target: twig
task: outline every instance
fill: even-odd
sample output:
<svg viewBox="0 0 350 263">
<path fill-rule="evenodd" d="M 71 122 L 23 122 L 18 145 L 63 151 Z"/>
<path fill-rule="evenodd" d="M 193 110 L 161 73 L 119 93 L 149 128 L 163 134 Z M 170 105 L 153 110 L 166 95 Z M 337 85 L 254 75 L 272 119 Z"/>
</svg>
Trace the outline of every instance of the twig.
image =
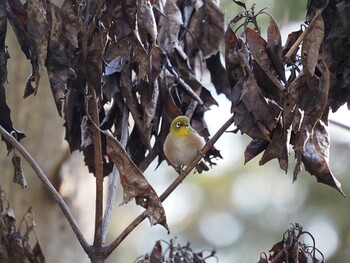
<svg viewBox="0 0 350 263">
<path fill-rule="evenodd" d="M 309 32 L 310 28 L 312 28 L 312 23 L 313 25 L 320 14 L 321 16 L 323 9 L 319 9 L 321 10 L 318 10 L 312 20 L 308 26 L 302 33 L 295 42 L 284 57 L 283 59 L 283 63 L 285 64 L 289 61 L 290 61 L 292 55 L 293 55 L 300 44 L 304 39 L 306 34 Z"/>
<path fill-rule="evenodd" d="M 203 157 L 211 148 L 221 136 L 229 127 L 234 121 L 234 117 L 232 115 L 208 142 L 206 144 L 203 148 L 186 168 L 183 173 L 178 176 L 175 180 L 163 193 L 159 198 L 162 203 L 182 182 L 187 176 L 194 168 Z M 146 218 L 146 210 L 132 221 L 127 228 L 125 228 L 123 232 L 109 245 L 104 248 L 105 255 L 109 256 L 120 243 Z"/>
<path fill-rule="evenodd" d="M 344 129 L 348 131 L 350 131 L 350 127 L 344 124 L 333 120 L 329 120 L 329 124 L 330 123 L 334 125 Z"/>
<path fill-rule="evenodd" d="M 14 147 L 26 160 L 32 168 L 33 170 L 38 176 L 42 183 L 51 194 L 59 206 L 70 225 L 72 229 L 79 241 L 85 252 L 88 254 L 91 249 L 85 238 L 82 233 L 76 221 L 69 208 L 63 199 L 51 183 L 45 174 L 40 167 L 33 158 L 21 144 L 0 125 L 0 133 L 4 139 Z"/>
</svg>

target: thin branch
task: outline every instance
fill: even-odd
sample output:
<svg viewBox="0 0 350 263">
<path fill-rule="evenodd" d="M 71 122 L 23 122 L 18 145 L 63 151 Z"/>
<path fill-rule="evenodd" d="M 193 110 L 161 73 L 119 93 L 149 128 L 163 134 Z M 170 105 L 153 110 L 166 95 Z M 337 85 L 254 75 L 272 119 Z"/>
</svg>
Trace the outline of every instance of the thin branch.
<svg viewBox="0 0 350 263">
<path fill-rule="evenodd" d="M 330 123 L 334 125 L 339 127 L 348 131 L 350 131 L 350 127 L 344 124 L 333 120 L 329 120 L 329 124 Z"/>
<path fill-rule="evenodd" d="M 95 224 L 94 243 L 94 248 L 97 249 L 102 248 L 103 243 L 102 240 L 102 233 L 103 211 L 103 179 L 104 175 L 103 168 L 102 152 L 101 141 L 101 137 L 100 130 L 96 129 L 92 129 L 93 137 L 94 152 L 95 166 L 96 188 L 95 213 Z M 99 114 L 96 94 L 94 89 L 92 85 L 88 84 L 88 94 L 92 98 L 88 100 L 92 115 L 92 120 L 95 125 L 99 126 L 100 121 L 99 120 Z"/>
<path fill-rule="evenodd" d="M 290 62 L 291 57 L 296 51 L 298 48 L 300 44 L 304 39 L 306 34 L 309 32 L 312 27 L 312 23 L 313 25 L 320 14 L 321 16 L 323 9 L 319 9 L 321 10 L 318 10 L 312 20 L 308 26 L 302 33 L 295 42 L 284 57 L 283 60 L 284 64 L 286 64 L 289 60 Z"/>
<path fill-rule="evenodd" d="M 203 157 L 211 148 L 222 135 L 229 127 L 234 122 L 234 118 L 232 115 L 208 142 L 206 144 L 203 148 L 186 168 L 183 173 L 178 176 L 175 180 L 163 193 L 159 198 L 162 203 L 182 182 L 187 176 L 194 168 Z M 109 245 L 104 248 L 104 252 L 108 257 L 130 233 L 146 218 L 146 210 L 132 221 L 127 228 L 125 228 L 123 232 Z"/>
<path fill-rule="evenodd" d="M 63 199 L 51 183 L 45 174 L 40 167 L 33 158 L 21 144 L 0 125 L 0 133 L 4 139 L 14 147 L 26 160 L 32 168 L 48 191 L 49 191 L 59 206 L 70 225 L 72 229 L 84 250 L 88 254 L 91 249 L 85 238 L 82 233 L 77 222 L 76 221 L 69 208 Z"/>
</svg>

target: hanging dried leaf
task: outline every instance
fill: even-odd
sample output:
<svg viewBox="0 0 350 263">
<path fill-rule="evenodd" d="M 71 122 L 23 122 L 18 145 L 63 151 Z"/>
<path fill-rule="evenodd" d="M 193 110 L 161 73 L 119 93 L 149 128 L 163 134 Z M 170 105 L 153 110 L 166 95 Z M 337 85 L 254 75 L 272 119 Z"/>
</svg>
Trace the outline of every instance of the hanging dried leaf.
<svg viewBox="0 0 350 263">
<path fill-rule="evenodd" d="M 151 225 L 162 224 L 168 231 L 168 225 L 167 227 L 165 212 L 161 203 L 156 193 L 152 187 L 145 178 L 142 173 L 132 161 L 127 153 L 120 143 L 115 139 L 113 138 L 111 134 L 106 134 L 107 140 L 107 154 L 111 161 L 115 164 L 118 169 L 120 176 L 121 183 L 123 187 L 124 192 L 123 199 L 123 203 L 127 203 L 131 198 L 135 198 L 141 206 L 142 205 L 146 210 L 146 214 L 150 221 Z"/>
<path fill-rule="evenodd" d="M 306 80 L 308 83 L 310 89 L 313 89 L 315 87 L 310 83 L 309 78 L 314 76 L 316 65 L 317 67 L 319 57 L 318 56 L 323 39 L 324 35 L 324 22 L 321 13 L 315 17 L 312 22 L 309 26 L 310 28 L 304 38 L 302 46 L 301 55 L 301 60 L 303 67 L 303 69 L 306 75 Z"/>
<path fill-rule="evenodd" d="M 286 83 L 285 71 L 283 63 L 282 54 L 282 43 L 280 31 L 276 22 L 274 18 L 270 15 L 269 25 L 267 31 L 267 50 L 273 67 L 276 71 L 281 81 L 282 79 L 283 83 Z"/>
<path fill-rule="evenodd" d="M 144 34 L 146 31 L 148 35 L 151 39 L 152 44 L 157 39 L 157 35 L 158 35 L 156 22 L 154 14 L 152 8 L 152 6 L 149 0 L 138 0 L 137 7 L 137 22 L 140 34 Z"/>
<path fill-rule="evenodd" d="M 67 81 L 69 77 L 70 71 L 73 76 L 73 71 L 69 69 L 69 65 L 70 65 L 67 54 L 67 45 L 63 30 L 64 30 L 63 12 L 58 7 L 53 4 L 50 4 L 50 9 L 51 27 L 48 47 L 46 63 L 47 70 L 52 92 L 54 97 L 57 109 L 60 116 L 62 116 L 62 111 L 63 107 L 64 99 L 67 89 Z"/>
<path fill-rule="evenodd" d="M 335 177 L 331 171 L 329 165 L 329 149 L 330 143 L 329 139 L 328 122 L 328 111 L 324 118 L 317 123 L 314 129 L 312 135 L 308 139 L 305 144 L 301 153 L 301 159 L 306 169 L 310 174 L 315 176 L 318 182 L 326 184 L 338 190 L 341 194 L 345 196 L 340 183 Z"/>
<path fill-rule="evenodd" d="M 62 9 L 65 25 L 65 30 L 63 31 L 68 44 L 70 49 L 77 49 L 79 48 L 78 37 L 80 34 L 82 30 L 82 23 L 80 15 L 78 15 L 78 7 L 75 5 L 73 5 L 73 2 L 69 0 L 65 0 L 63 4 L 61 9 Z"/>
<path fill-rule="evenodd" d="M 285 142 L 283 141 L 282 132 L 282 128 L 280 124 L 279 123 L 275 129 L 274 129 L 271 141 L 265 151 L 260 161 L 259 160 L 259 165 L 263 165 L 269 161 L 275 158 L 277 158 L 279 162 L 280 168 L 286 172 L 287 174 L 288 166 L 288 153 Z"/>
<path fill-rule="evenodd" d="M 125 102 L 133 117 L 136 126 L 139 131 L 139 134 L 141 137 L 142 144 L 146 146 L 149 150 L 151 148 L 150 145 L 150 138 L 148 133 L 146 132 L 142 122 L 142 115 L 140 111 L 140 105 L 139 105 L 137 97 L 135 93 L 132 89 L 132 84 L 130 76 L 131 76 L 131 71 L 124 69 L 121 75 L 122 94 L 125 99 Z"/>
<path fill-rule="evenodd" d="M 277 120 L 270 111 L 269 106 L 265 98 L 261 95 L 260 89 L 253 76 L 249 73 L 247 80 L 243 84 L 241 99 L 242 103 L 247 107 L 248 112 L 252 114 L 254 119 L 254 122 L 258 124 L 261 123 L 259 127 L 263 133 L 269 134 L 276 126 Z"/>
<path fill-rule="evenodd" d="M 183 25 L 181 12 L 179 8 L 176 3 L 176 0 L 170 0 L 165 3 L 163 14 L 165 15 L 160 17 L 159 24 L 158 38 L 157 40 L 158 44 L 163 52 L 167 53 L 172 54 L 174 48 L 179 46 L 179 42 L 178 37 L 179 37 L 180 27 Z"/>
<path fill-rule="evenodd" d="M 283 96 L 284 88 L 278 80 L 275 74 L 271 70 L 271 66 L 272 62 L 269 55 L 267 48 L 267 43 L 258 33 L 248 27 L 245 31 L 245 33 L 249 47 L 249 49 L 252 53 L 256 64 L 253 64 L 254 69 L 254 73 L 256 76 L 256 80 L 261 88 L 262 92 L 264 92 L 268 98 L 274 99 L 278 104 Z M 277 56 L 278 54 L 274 55 Z"/>
<path fill-rule="evenodd" d="M 27 183 L 24 175 L 21 162 L 21 158 L 13 151 L 12 163 L 14 168 L 14 171 L 13 182 L 20 185 L 23 189 L 27 187 Z"/>
<path fill-rule="evenodd" d="M 194 58 L 197 52 L 201 51 L 201 53 L 204 58 L 208 58 L 218 52 L 218 50 L 224 34 L 224 17 L 223 13 L 220 9 L 217 2 L 214 0 L 209 0 L 204 2 L 199 2 L 194 6 L 194 10 L 191 16 L 190 21 L 188 27 L 188 31 L 185 35 L 185 51 L 189 58 Z M 205 30 L 198 30 L 198 28 L 205 28 Z"/>
<path fill-rule="evenodd" d="M 6 11 L 7 16 L 13 30 L 19 43 L 24 54 L 25 54 L 28 60 L 31 56 L 29 47 L 28 36 L 26 31 L 28 26 L 27 23 L 28 23 L 27 18 L 27 11 L 23 5 L 20 0 L 10 0 L 6 2 L 8 3 L 7 8 L 5 6 L 2 10 Z"/>
<path fill-rule="evenodd" d="M 233 88 L 236 84 L 244 75 L 244 71 L 243 71 L 245 63 L 241 60 L 245 60 L 249 56 L 248 52 L 240 38 L 239 40 L 236 35 L 230 27 L 229 25 L 225 33 L 225 60 L 227 75 L 231 88 Z"/>
<path fill-rule="evenodd" d="M 150 138 L 153 130 L 153 126 L 152 124 L 154 120 L 156 117 L 156 112 L 158 103 L 159 95 L 159 88 L 158 83 L 156 83 L 152 86 L 145 82 L 141 82 L 140 85 L 141 105 L 143 109 L 143 125 L 146 132 L 146 136 Z"/>
<path fill-rule="evenodd" d="M 25 98 L 33 94 L 35 95 L 37 91 L 39 83 L 40 78 L 40 74 L 44 67 L 47 54 L 48 43 L 49 33 L 49 27 L 47 19 L 47 7 L 48 3 L 44 1 L 36 0 L 28 0 L 27 5 L 28 19 L 28 23 L 27 32 L 29 41 L 29 45 L 31 52 L 32 74 L 28 79 L 26 85 L 24 93 Z"/>
<path fill-rule="evenodd" d="M 221 54 L 222 53 L 218 52 L 214 55 L 213 55 L 207 59 L 206 60 L 206 65 L 210 73 L 211 79 L 211 81 L 213 84 L 218 95 L 219 94 L 224 94 L 229 100 L 231 96 L 231 89 L 227 76 L 226 70 L 222 64 L 221 59 Z"/>
<path fill-rule="evenodd" d="M 95 91 L 97 96 L 100 97 L 101 93 L 101 89 L 102 67 L 102 55 L 103 45 L 102 40 L 103 42 L 102 34 L 100 33 L 94 33 L 91 37 L 89 44 L 89 48 L 88 53 L 86 59 L 86 79 L 89 84 L 93 87 Z"/>
<path fill-rule="evenodd" d="M 269 144 L 269 142 L 264 140 L 258 139 L 253 139 L 246 148 L 246 149 L 244 153 L 245 157 L 245 162 L 243 163 L 247 163 L 248 162 L 266 149 Z"/>
</svg>

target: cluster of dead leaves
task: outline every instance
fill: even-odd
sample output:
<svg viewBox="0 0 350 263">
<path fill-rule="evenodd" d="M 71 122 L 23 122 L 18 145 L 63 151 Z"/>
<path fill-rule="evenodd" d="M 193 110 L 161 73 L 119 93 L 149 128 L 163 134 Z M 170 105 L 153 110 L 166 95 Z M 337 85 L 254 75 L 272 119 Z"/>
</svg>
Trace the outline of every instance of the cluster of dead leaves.
<svg viewBox="0 0 350 263">
<path fill-rule="evenodd" d="M 285 262 L 294 263 L 306 263 L 310 262 L 317 263 L 324 263 L 324 257 L 322 253 L 316 248 L 315 241 L 310 232 L 304 231 L 302 226 L 296 223 L 294 224 L 284 233 L 282 241 L 278 242 L 271 248 L 269 257 L 264 253 L 261 254 L 258 263 L 281 263 Z M 313 243 L 310 245 L 305 244 L 304 240 L 305 236 L 309 236 Z"/>
<path fill-rule="evenodd" d="M 4 85 L 7 77 L 6 62 L 9 57 L 5 43 L 7 20 L 11 24 L 22 50 L 31 63 L 32 71 L 25 85 L 24 98 L 37 93 L 41 76 L 46 68 L 58 113 L 65 119 L 66 138 L 72 151 L 82 150 L 90 172 L 95 173 L 95 161 L 93 129 L 110 130 L 117 141 L 109 134 L 101 132 L 104 176 L 110 174 L 115 163 L 119 170 L 124 191 L 124 201 L 134 198 L 146 209 L 152 224 L 160 223 L 166 226 L 165 214 L 157 195 L 142 173 L 157 156 L 160 164 L 164 159 L 163 146 L 172 118 L 184 113 L 191 118 L 193 127 L 208 140 L 209 133 L 203 117 L 205 111 L 217 103 L 207 88 L 200 83 L 205 63 L 211 69 L 213 82 L 220 93 L 220 77 L 226 73 L 220 61 L 219 47 L 223 39 L 224 29 L 224 17 L 216 0 L 190 1 L 181 1 L 169 0 L 165 2 L 145 0 L 115 0 L 86 1 L 65 0 L 60 8 L 48 0 L 29 0 L 24 4 L 19 0 L 0 0 L 0 61 L 1 65 L 0 84 L 0 123 L 8 132 L 17 133 L 15 137 L 19 140 L 25 135 L 14 130 L 6 102 Z M 92 103 L 97 103 L 100 123 L 92 123 Z M 214 149 L 205 157 L 209 164 L 213 164 L 212 159 L 221 155 Z M 123 148 L 119 141 L 126 141 Z M 215 62 L 218 66 L 213 68 Z"/>
<path fill-rule="evenodd" d="M 174 240 L 170 240 L 166 245 L 165 250 L 162 246 L 161 241 L 157 241 L 153 248 L 151 253 L 144 256 L 140 259 L 136 260 L 136 263 L 148 263 L 146 262 L 159 263 L 173 262 L 184 263 L 204 263 L 210 261 L 210 263 L 214 257 L 217 260 L 215 251 L 208 251 L 194 252 L 191 247 L 190 243 L 188 243 L 184 246 L 174 244 Z"/>
<path fill-rule="evenodd" d="M 34 230 L 35 223 L 32 209 L 30 208 L 27 212 L 23 218 L 19 227 L 16 226 L 16 219 L 10 203 L 6 198 L 6 193 L 0 189 L 0 263 L 17 262 L 44 263 L 45 259 L 41 249 L 40 245 L 36 236 Z M 34 233 L 36 239 L 37 239 L 35 244 L 33 248 L 29 245 L 29 235 Z M 21 226 L 25 228 L 24 232 L 20 231 Z"/>
<path fill-rule="evenodd" d="M 333 187 L 343 194 L 340 184 L 331 171 L 329 165 L 329 149 L 330 145 L 328 123 L 328 115 L 330 110 L 336 111 L 344 102 L 350 106 L 348 65 L 350 61 L 349 50 L 349 33 L 347 29 L 349 18 L 346 14 L 349 12 L 350 4 L 346 1 L 308 1 L 307 27 L 298 31 L 290 33 L 284 46 L 282 45 L 280 32 L 277 24 L 273 17 L 263 10 L 256 14 L 254 8 L 249 9 L 241 2 L 235 1 L 245 8 L 244 12 L 233 19 L 227 29 L 225 35 L 226 50 L 225 55 L 227 74 L 232 91 L 231 95 L 232 109 L 237 127 L 243 133 L 247 134 L 253 139 L 244 152 L 246 162 L 263 152 L 260 162 L 260 166 L 273 159 L 278 159 L 281 169 L 287 171 L 288 167 L 289 145 L 293 146 L 296 162 L 294 170 L 294 181 L 302 169 L 302 164 L 309 173 L 316 176 L 317 180 Z M 259 15 L 269 15 L 270 19 L 267 31 L 267 41 L 262 37 L 256 20 Z M 297 50 L 301 47 L 300 56 Z"/>
<path fill-rule="evenodd" d="M 46 68 L 58 112 L 65 119 L 66 137 L 72 151 L 83 150 L 86 164 L 91 172 L 95 172 L 95 162 L 92 129 L 110 130 L 117 140 L 111 139 L 108 134 L 101 132 L 104 175 L 109 175 L 115 162 L 121 173 L 126 201 L 134 197 L 146 207 L 152 202 L 162 209 L 153 189 L 141 174 L 156 157 L 161 163 L 165 157 L 162 148 L 171 120 L 177 115 L 184 114 L 190 117 L 194 128 L 208 140 L 209 134 L 203 115 L 210 106 L 217 104 L 208 89 L 200 83 L 205 65 L 208 70 L 217 93 L 224 93 L 231 103 L 237 129 L 253 138 L 245 152 L 246 162 L 263 152 L 260 164 L 264 164 L 272 159 L 277 158 L 282 169 L 288 171 L 289 144 L 293 145 L 296 161 L 294 176 L 295 180 L 302 166 L 320 182 L 330 185 L 342 193 L 341 185 L 331 172 L 328 161 L 329 152 L 328 111 L 335 111 L 342 105 L 349 102 L 349 19 L 347 15 L 350 5 L 347 1 L 308 1 L 307 28 L 291 33 L 283 47 L 278 26 L 271 15 L 267 31 L 267 41 L 261 36 L 256 18 L 260 15 L 270 15 L 263 10 L 256 14 L 254 8 L 247 9 L 243 2 L 233 1 L 246 10 L 234 18 L 224 33 L 224 16 L 215 0 L 188 1 L 178 0 L 159 1 L 143 0 L 121 0 L 79 1 L 67 0 L 59 7 L 49 1 L 29 0 L 24 4 L 19 0 L 0 0 L 0 124 L 20 141 L 25 135 L 13 128 L 4 88 L 7 77 L 6 65 L 9 54 L 5 45 L 7 21 L 11 24 L 23 52 L 31 62 L 32 72 L 25 85 L 24 98 L 37 92 L 41 75 Z M 91 103 L 98 103 L 100 123 L 91 123 L 92 110 Z M 221 62 L 219 46 L 225 40 L 225 69 Z M 212 158 L 221 156 L 214 148 L 205 158 L 212 165 Z M 125 141 L 125 151 L 120 149 L 119 141 Z M 161 217 L 150 222 L 165 222 L 165 218 Z M 297 52 L 301 42 L 301 56 Z"/>
</svg>

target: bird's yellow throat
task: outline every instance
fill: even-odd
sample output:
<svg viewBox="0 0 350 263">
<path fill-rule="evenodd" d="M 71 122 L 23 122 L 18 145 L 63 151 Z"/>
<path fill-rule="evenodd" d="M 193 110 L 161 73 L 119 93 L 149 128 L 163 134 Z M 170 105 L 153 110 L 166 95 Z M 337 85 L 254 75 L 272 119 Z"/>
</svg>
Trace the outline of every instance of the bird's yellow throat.
<svg viewBox="0 0 350 263">
<path fill-rule="evenodd" d="M 191 135 L 191 129 L 188 127 L 183 126 L 175 129 L 174 128 L 174 133 L 173 131 L 174 136 L 179 137 L 186 137 L 190 135 Z"/>
</svg>

